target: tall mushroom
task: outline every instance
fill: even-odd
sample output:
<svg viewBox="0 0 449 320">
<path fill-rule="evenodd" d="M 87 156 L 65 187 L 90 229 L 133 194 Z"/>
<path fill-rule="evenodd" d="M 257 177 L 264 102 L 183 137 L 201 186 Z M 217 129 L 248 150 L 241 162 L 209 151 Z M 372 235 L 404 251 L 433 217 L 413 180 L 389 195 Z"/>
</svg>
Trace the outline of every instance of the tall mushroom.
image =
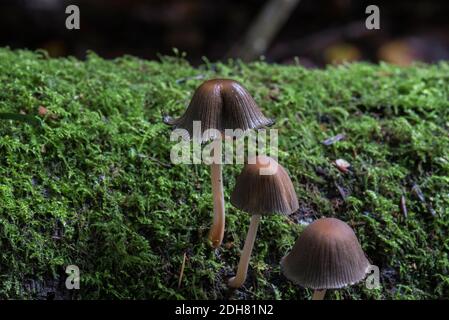
<svg viewBox="0 0 449 320">
<path fill-rule="evenodd" d="M 265 117 L 252 97 L 244 87 L 236 81 L 227 79 L 213 79 L 205 82 L 197 88 L 187 109 L 184 114 L 179 119 L 166 118 L 164 122 L 176 128 L 181 128 L 187 130 L 191 139 L 194 134 L 194 122 L 200 121 L 201 127 L 201 133 L 200 142 L 215 141 L 221 139 L 226 134 L 225 129 L 246 131 L 272 125 L 274 121 Z M 221 160 L 219 163 L 213 162 L 211 165 L 211 178 L 213 198 L 214 216 L 213 223 L 209 235 L 213 247 L 216 248 L 220 246 L 224 237 L 225 216 L 222 171 Z M 220 135 L 215 133 L 210 128 L 221 133 Z"/>
<path fill-rule="evenodd" d="M 260 219 L 262 215 L 282 214 L 287 215 L 292 213 L 299 208 L 297 197 L 292 182 L 286 170 L 273 159 L 266 156 L 258 156 L 254 158 L 250 158 L 237 179 L 236 184 L 231 196 L 231 202 L 235 207 L 252 215 L 247 235 L 238 266 L 236 276 L 229 280 L 228 285 L 233 288 L 238 288 L 242 286 L 246 278 L 250 257 L 254 244 Z"/>
<path fill-rule="evenodd" d="M 344 222 L 335 218 L 321 218 L 308 225 L 297 240 L 290 253 L 281 260 L 281 268 L 284 275 L 293 282 L 306 288 L 315 289 L 312 300 L 321 300 L 323 299 L 327 289 L 336 289 L 351 285 L 360 281 L 364 278 L 370 265 L 363 251 L 353 230 Z"/>
</svg>

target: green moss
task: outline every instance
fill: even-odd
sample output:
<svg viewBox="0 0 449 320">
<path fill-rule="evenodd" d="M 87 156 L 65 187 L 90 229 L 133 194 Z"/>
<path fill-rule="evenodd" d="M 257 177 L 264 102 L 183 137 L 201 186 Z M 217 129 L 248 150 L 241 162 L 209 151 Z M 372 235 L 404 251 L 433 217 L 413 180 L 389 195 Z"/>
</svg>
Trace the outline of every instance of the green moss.
<svg viewBox="0 0 449 320">
<path fill-rule="evenodd" d="M 449 65 L 444 63 L 403 68 L 386 65 L 353 64 L 319 70 L 307 70 L 299 66 L 282 66 L 256 62 L 248 65 L 233 61 L 194 68 L 181 58 L 165 57 L 159 62 L 148 62 L 129 57 L 108 61 L 91 54 L 85 62 L 72 59 L 48 59 L 44 54 L 0 49 L 0 113 L 16 114 L 25 113 L 32 119 L 39 118 L 42 125 L 17 120 L 0 120 L 0 298 L 36 298 L 51 290 L 66 298 L 184 298 L 291 299 L 310 298 L 311 292 L 294 286 L 280 274 L 279 260 L 291 247 L 303 227 L 282 217 L 264 217 L 256 243 L 246 288 L 230 294 L 224 280 L 234 272 L 250 218 L 227 203 L 227 227 L 224 246 L 215 252 L 211 251 L 206 242 L 212 211 L 209 170 L 205 165 L 170 165 L 170 129 L 160 122 L 164 114 L 180 115 L 194 90 L 203 80 L 197 78 L 230 77 L 244 83 L 266 114 L 277 119 L 280 139 L 280 161 L 290 173 L 302 205 L 294 220 L 304 213 L 320 216 L 335 216 L 352 224 L 372 263 L 381 267 L 382 289 L 368 290 L 362 284 L 330 293 L 330 298 L 374 298 L 378 299 L 441 298 L 449 296 Z M 64 289 L 65 265 L 74 264 L 81 268 L 81 290 L 74 293 Z M 242 166 L 224 166 L 226 199 Z M 411 191 L 412 184 L 418 184 L 436 213 L 435 218 Z M 351 174 L 341 174 L 331 163 L 338 158 L 343 158 L 352 164 Z M 344 133 L 347 138 L 328 147 L 320 142 L 338 133 Z M 177 287 L 179 271 L 185 251 L 188 257 L 181 288 Z M 407 197 L 408 218 L 399 211 L 400 195 Z M 335 185 L 345 188 L 349 194 L 343 202 Z M 37 117 L 38 106 L 46 106 L 48 115 Z"/>
</svg>

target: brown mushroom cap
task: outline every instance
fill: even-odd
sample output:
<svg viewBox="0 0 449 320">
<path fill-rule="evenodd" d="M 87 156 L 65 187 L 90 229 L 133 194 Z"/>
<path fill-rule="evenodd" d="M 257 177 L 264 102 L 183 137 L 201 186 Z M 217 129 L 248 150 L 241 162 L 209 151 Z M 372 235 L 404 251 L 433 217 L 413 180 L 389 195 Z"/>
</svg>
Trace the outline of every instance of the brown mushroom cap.
<svg viewBox="0 0 449 320">
<path fill-rule="evenodd" d="M 297 240 L 290 253 L 281 260 L 281 268 L 283 273 L 287 278 L 295 283 L 307 288 L 318 289 L 335 289 L 359 282 L 364 278 L 370 265 L 363 251 L 353 230 L 343 221 L 333 218 L 323 218 L 315 221 L 306 228 Z"/>
<path fill-rule="evenodd" d="M 231 195 L 231 203 L 236 207 L 251 214 L 268 215 L 278 213 L 288 215 L 295 211 L 299 208 L 297 197 L 291 180 L 286 170 L 273 159 L 266 156 L 259 156 L 250 158 L 237 179 L 235 187 Z M 276 170 L 267 175 L 261 173 L 264 168 L 266 172 L 276 168 Z"/>
<path fill-rule="evenodd" d="M 184 129 L 188 131 L 191 137 L 193 137 L 193 121 L 201 121 L 201 136 L 207 129 L 215 129 L 224 134 L 226 129 L 230 129 L 234 130 L 239 129 L 246 131 L 252 129 L 258 129 L 263 127 L 272 125 L 274 121 L 265 117 L 252 97 L 244 87 L 239 83 L 233 80 L 225 79 L 213 79 L 205 82 L 197 88 L 188 107 L 183 116 L 177 119 L 169 119 L 165 120 L 166 123 L 175 127 Z M 219 137 L 212 134 L 200 140 L 205 141 Z"/>
</svg>

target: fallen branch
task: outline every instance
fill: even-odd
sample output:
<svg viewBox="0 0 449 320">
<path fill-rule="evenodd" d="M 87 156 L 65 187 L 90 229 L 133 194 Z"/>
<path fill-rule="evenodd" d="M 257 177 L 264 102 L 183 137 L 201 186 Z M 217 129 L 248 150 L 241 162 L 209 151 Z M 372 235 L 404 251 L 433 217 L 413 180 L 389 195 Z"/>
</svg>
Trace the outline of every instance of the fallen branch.
<svg viewBox="0 0 449 320">
<path fill-rule="evenodd" d="M 232 48 L 230 53 L 228 56 L 241 58 L 244 61 L 250 61 L 262 55 L 267 49 L 276 35 L 282 27 L 298 4 L 301 0 L 270 0 L 264 7 L 255 21 L 250 27 L 244 38 L 243 42 L 238 44 Z"/>
</svg>

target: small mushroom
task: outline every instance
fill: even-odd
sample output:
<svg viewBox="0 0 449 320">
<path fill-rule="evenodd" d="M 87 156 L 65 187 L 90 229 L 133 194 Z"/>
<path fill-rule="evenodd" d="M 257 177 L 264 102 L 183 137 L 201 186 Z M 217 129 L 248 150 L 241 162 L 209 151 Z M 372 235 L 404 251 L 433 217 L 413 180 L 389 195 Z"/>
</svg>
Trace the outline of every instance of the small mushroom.
<svg viewBox="0 0 449 320">
<path fill-rule="evenodd" d="M 357 283 L 363 279 L 368 271 L 370 264 L 363 251 L 353 230 L 344 222 L 338 219 L 332 218 L 321 218 L 308 225 L 297 240 L 290 253 L 281 260 L 281 269 L 286 278 L 297 284 L 307 288 L 315 289 L 312 300 L 321 300 L 323 299 L 327 289 L 336 289 Z"/>
<path fill-rule="evenodd" d="M 272 125 L 274 121 L 265 117 L 248 91 L 239 83 L 233 80 L 227 79 L 213 79 L 204 82 L 195 92 L 187 109 L 181 117 L 177 119 L 166 117 L 164 122 L 176 128 L 181 128 L 187 130 L 191 139 L 193 136 L 193 123 L 200 120 L 201 126 L 201 137 L 198 137 L 201 142 L 206 142 L 212 140 L 220 140 L 225 134 L 226 129 L 246 131 Z M 223 239 L 225 224 L 225 216 L 223 187 L 222 168 L 221 163 L 212 162 L 211 167 L 211 178 L 214 208 L 214 215 L 213 224 L 209 234 L 209 238 L 214 248 L 220 247 Z M 221 133 L 217 135 L 217 130 Z"/>
<path fill-rule="evenodd" d="M 297 197 L 292 183 L 286 170 L 273 159 L 266 156 L 258 156 L 250 159 L 237 179 L 235 187 L 231 195 L 231 203 L 239 209 L 251 214 L 250 224 L 244 246 L 240 259 L 236 275 L 229 280 L 228 285 L 233 288 L 238 288 L 242 286 L 246 278 L 250 258 L 257 232 L 258 225 L 262 215 L 271 215 L 276 213 L 286 215 L 290 214 L 299 209 Z"/>
</svg>

